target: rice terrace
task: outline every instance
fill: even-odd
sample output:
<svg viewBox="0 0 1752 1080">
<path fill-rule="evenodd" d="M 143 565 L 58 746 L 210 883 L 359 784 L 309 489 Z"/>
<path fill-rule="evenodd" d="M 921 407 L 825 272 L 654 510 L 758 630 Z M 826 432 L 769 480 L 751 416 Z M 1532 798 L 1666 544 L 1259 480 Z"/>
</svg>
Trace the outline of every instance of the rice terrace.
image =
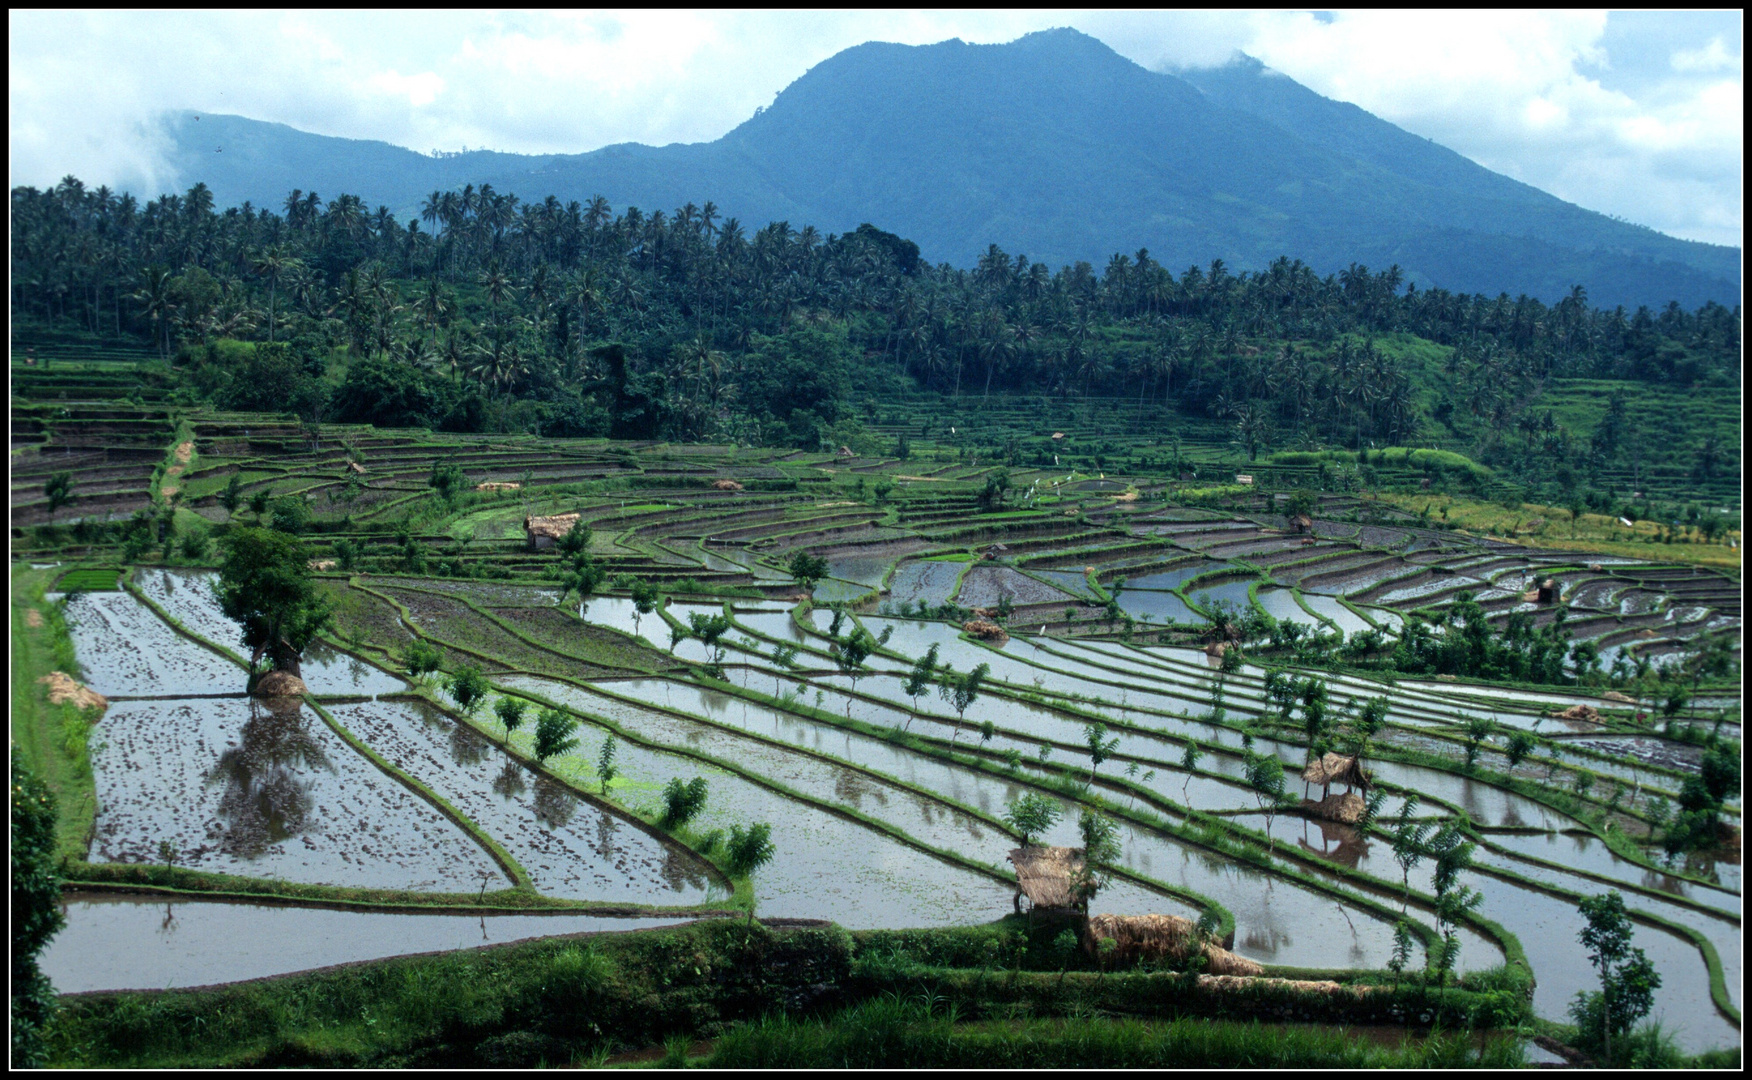
<svg viewBox="0 0 1752 1080">
<path fill-rule="evenodd" d="M 73 178 L 10 196 L 13 1064 L 53 1067 L 1740 1067 L 1742 1033 L 1742 630 L 1739 304 L 1591 305 L 1584 290 L 1514 300 L 1408 284 L 1398 266 L 1322 276 L 1290 257 L 1233 272 L 1219 260 L 1173 272 L 1145 252 L 1052 270 L 992 246 L 972 270 L 921 260 L 919 244 L 883 229 L 750 228 L 690 202 L 669 214 L 456 185 L 411 214 L 298 191 L 272 209 L 226 206 L 204 185 L 143 204 Z"/>
</svg>

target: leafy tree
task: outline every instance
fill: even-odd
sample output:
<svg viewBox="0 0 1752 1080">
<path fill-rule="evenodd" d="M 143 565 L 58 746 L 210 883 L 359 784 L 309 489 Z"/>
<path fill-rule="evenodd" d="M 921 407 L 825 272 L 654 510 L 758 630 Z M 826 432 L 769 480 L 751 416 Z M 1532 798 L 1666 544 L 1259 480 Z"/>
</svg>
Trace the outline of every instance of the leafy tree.
<svg viewBox="0 0 1752 1080">
<path fill-rule="evenodd" d="M 799 650 L 795 643 L 782 642 L 775 645 L 771 658 L 776 668 L 775 675 L 775 697 L 780 693 L 780 681 L 779 670 L 791 670 L 798 666 L 796 660 Z"/>
<path fill-rule="evenodd" d="M 707 799 L 707 780 L 701 776 L 684 783 L 679 777 L 674 777 L 664 788 L 665 810 L 660 822 L 667 828 L 673 829 L 683 827 L 703 810 Z"/>
<path fill-rule="evenodd" d="M 216 497 L 218 502 L 227 512 L 228 519 L 235 516 L 236 511 L 243 501 L 242 485 L 240 473 L 233 472 L 226 486 Z"/>
<path fill-rule="evenodd" d="M 523 699 L 511 697 L 501 697 L 495 704 L 495 712 L 507 731 L 506 744 L 508 745 L 515 731 L 522 723 L 529 703 Z"/>
<path fill-rule="evenodd" d="M 983 682 L 990 669 L 989 664 L 983 662 L 965 673 L 956 673 L 950 664 L 944 664 L 938 693 L 957 713 L 957 724 L 952 737 L 952 746 L 956 739 L 967 709 L 976 702 L 982 692 Z"/>
<path fill-rule="evenodd" d="M 421 639 L 416 639 L 407 646 L 406 653 L 406 670 L 411 676 L 420 677 L 438 670 L 443 662 L 443 655 L 437 647 Z"/>
<path fill-rule="evenodd" d="M 573 557 L 575 562 L 579 554 L 588 552 L 593 538 L 593 529 L 580 517 L 558 541 L 556 546 L 564 555 Z"/>
<path fill-rule="evenodd" d="M 1517 731 L 1511 735 L 1505 748 L 1505 755 L 1511 772 L 1523 761 L 1527 758 L 1536 747 L 1537 743 L 1533 736 L 1525 732 Z"/>
<path fill-rule="evenodd" d="M 913 707 L 907 723 L 908 730 L 918 711 L 918 698 L 929 691 L 934 682 L 939 649 L 937 643 L 932 643 L 926 652 L 917 659 L 909 672 L 903 691 L 912 699 Z"/>
<path fill-rule="evenodd" d="M 1048 796 L 1033 792 L 1027 792 L 1009 804 L 1002 820 L 1020 836 L 1024 846 L 1035 844 L 1040 836 L 1051 830 L 1060 818 L 1063 808 L 1058 801 Z"/>
<path fill-rule="evenodd" d="M 1420 797 L 1414 793 L 1409 795 L 1402 806 L 1397 824 L 1391 836 L 1391 847 L 1394 859 L 1401 866 L 1404 895 L 1402 901 L 1402 912 L 1409 903 L 1409 874 L 1425 858 L 1425 841 L 1431 827 L 1428 823 L 1420 823 L 1412 820 Z"/>
<path fill-rule="evenodd" d="M 1633 928 L 1620 895 L 1615 889 L 1603 895 L 1581 899 L 1579 910 L 1588 923 L 1578 935 L 1601 979 L 1601 992 L 1579 992 L 1569 1008 L 1586 1041 L 1601 1045 L 1604 1057 L 1610 1062 L 1612 1034 L 1624 1035 L 1653 1008 L 1653 992 L 1661 987 L 1661 978 L 1642 950 L 1631 946 Z"/>
<path fill-rule="evenodd" d="M 26 766 L 16 745 L 11 746 L 11 809 L 9 843 L 11 866 L 12 958 L 11 965 L 11 1067 L 16 1068 L 41 1068 L 46 1064 L 43 1035 L 56 1007 L 53 986 L 37 965 L 37 957 L 66 922 L 60 906 L 60 882 L 55 873 L 56 809 L 53 793 Z"/>
<path fill-rule="evenodd" d="M 1413 944 L 1413 934 L 1409 923 L 1402 919 L 1395 924 L 1393 955 L 1388 963 L 1389 969 L 1394 973 L 1396 982 L 1405 969 L 1410 958 Z"/>
<path fill-rule="evenodd" d="M 451 462 L 435 461 L 428 485 L 436 491 L 440 499 L 447 505 L 452 504 L 457 496 L 468 486 L 468 479 L 459 466 Z"/>
<path fill-rule="evenodd" d="M 767 823 L 755 823 L 745 831 L 740 824 L 732 824 L 726 846 L 726 856 L 727 868 L 733 877 L 751 877 L 758 868 L 766 864 L 776 854 L 776 849 L 770 838 L 771 828 Z M 749 910 L 749 923 L 753 920 L 754 909 L 752 903 Z"/>
<path fill-rule="evenodd" d="M 1190 781 L 1204 752 L 1195 744 L 1189 742 L 1184 748 L 1180 764 L 1183 772 L 1183 803 L 1190 813 L 1191 808 L 1189 792 Z"/>
<path fill-rule="evenodd" d="M 1271 835 L 1272 822 L 1284 796 L 1285 781 L 1282 766 L 1276 757 L 1268 755 L 1258 755 L 1248 750 L 1246 757 L 1246 769 L 1247 781 L 1267 818 L 1268 852 L 1274 850 L 1274 839 Z"/>
<path fill-rule="evenodd" d="M 803 591 L 812 595 L 817 582 L 828 574 L 828 565 L 826 559 L 803 551 L 797 551 L 790 559 L 786 567 L 789 573 Z"/>
<path fill-rule="evenodd" d="M 876 642 L 865 629 L 859 628 L 839 641 L 834 654 L 837 666 L 851 680 L 854 694 L 857 680 L 866 673 L 863 664 L 876 647 Z M 850 720 L 851 694 L 846 698 L 846 715 Z"/>
<path fill-rule="evenodd" d="M 576 594 L 582 606 L 602 583 L 605 572 L 591 557 L 587 552 L 581 551 L 571 555 L 571 564 L 561 575 L 562 588 L 560 602 L 564 603 L 570 595 Z"/>
<path fill-rule="evenodd" d="M 558 709 L 547 708 L 538 713 L 534 737 L 534 753 L 540 763 L 552 757 L 569 751 L 578 745 L 578 739 L 572 734 L 579 721 Z"/>
<path fill-rule="evenodd" d="M 689 617 L 689 632 L 712 651 L 712 663 L 715 665 L 721 662 L 723 650 L 721 640 L 731 627 L 731 619 L 722 613 L 709 616 L 701 612 L 690 612 Z"/>
<path fill-rule="evenodd" d="M 331 607 L 326 597 L 317 592 L 309 570 L 307 550 L 295 537 L 267 530 L 244 528 L 231 531 L 221 540 L 225 553 L 215 591 L 224 614 L 242 624 L 242 643 L 253 649 L 252 666 L 266 654 L 273 669 L 298 677 L 303 649 L 331 620 Z"/>
<path fill-rule="evenodd" d="M 339 570 L 350 573 L 356 568 L 359 555 L 359 545 L 347 538 L 341 538 L 334 543 L 334 550 Z"/>
<path fill-rule="evenodd" d="M 1113 819 L 1093 809 L 1085 809 L 1080 813 L 1078 824 L 1084 848 L 1085 866 L 1073 879 L 1072 894 L 1080 910 L 1086 911 L 1089 902 L 1101 888 L 1107 887 L 1111 879 L 1111 865 L 1119 859 L 1118 826 Z"/>
<path fill-rule="evenodd" d="M 617 745 L 612 735 L 607 735 L 604 739 L 599 750 L 598 771 L 602 794 L 606 794 L 609 785 L 619 772 L 618 768 L 614 763 L 617 749 Z"/>
<path fill-rule="evenodd" d="M 630 595 L 635 611 L 635 635 L 639 633 L 640 620 L 644 614 L 649 614 L 654 610 L 660 595 L 655 585 L 643 579 L 634 580 L 630 588 Z"/>
<path fill-rule="evenodd" d="M 1085 744 L 1091 759 L 1091 771 L 1088 783 L 1092 784 L 1099 765 L 1110 757 L 1117 748 L 1120 741 L 1118 737 L 1106 739 L 1106 725 L 1098 721 L 1084 725 Z"/>
<path fill-rule="evenodd" d="M 1471 717 L 1466 724 L 1466 768 L 1469 772 L 1475 767 L 1481 746 L 1495 731 L 1495 722 L 1489 717 Z"/>
<path fill-rule="evenodd" d="M 449 694 L 466 716 L 472 716 L 489 694 L 491 687 L 479 670 L 471 666 L 462 666 L 452 677 L 447 688 Z"/>
<path fill-rule="evenodd" d="M 311 513 L 309 503 L 302 495 L 290 494 L 273 499 L 271 517 L 273 529 L 293 535 L 301 534 L 309 528 Z"/>
<path fill-rule="evenodd" d="M 48 506 L 51 522 L 58 510 L 73 500 L 72 490 L 74 483 L 71 472 L 60 472 L 52 475 L 44 484 L 44 493 Z"/>
</svg>

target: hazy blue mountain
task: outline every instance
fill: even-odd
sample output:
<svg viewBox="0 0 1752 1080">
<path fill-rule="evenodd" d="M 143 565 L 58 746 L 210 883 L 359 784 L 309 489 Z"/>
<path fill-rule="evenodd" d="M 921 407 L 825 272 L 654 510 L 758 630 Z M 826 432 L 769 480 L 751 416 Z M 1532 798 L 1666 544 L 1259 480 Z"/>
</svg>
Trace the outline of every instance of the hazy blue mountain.
<svg viewBox="0 0 1752 1080">
<path fill-rule="evenodd" d="M 1397 262 L 1419 286 L 1558 299 L 1578 282 L 1600 304 L 1739 302 L 1739 250 L 1679 240 L 1585 210 L 1501 175 L 1347 104 L 1330 101 L 1247 58 L 1220 69 L 1167 74 L 1148 71 L 1075 30 L 1056 30 L 989 47 L 954 41 L 919 47 L 867 42 L 813 67 L 756 115 L 715 142 L 657 147 L 626 143 L 579 155 L 527 156 L 482 152 L 434 158 L 381 143 L 327 138 L 235 117 L 183 114 L 170 123 L 182 181 L 207 181 L 219 203 L 279 206 L 293 187 L 330 197 L 346 190 L 408 218 L 430 191 L 484 181 L 527 199 L 585 200 L 600 193 L 616 208 L 668 209 L 709 199 L 751 228 L 779 219 L 838 233 L 867 220 L 918 242 L 926 259 L 968 266 L 991 244 L 1053 266 L 1146 249 L 1176 270 L 1220 258 L 1233 270 L 1260 269 L 1281 254 L 1301 258 L 1325 274 L 1358 261 L 1379 269 Z"/>
</svg>

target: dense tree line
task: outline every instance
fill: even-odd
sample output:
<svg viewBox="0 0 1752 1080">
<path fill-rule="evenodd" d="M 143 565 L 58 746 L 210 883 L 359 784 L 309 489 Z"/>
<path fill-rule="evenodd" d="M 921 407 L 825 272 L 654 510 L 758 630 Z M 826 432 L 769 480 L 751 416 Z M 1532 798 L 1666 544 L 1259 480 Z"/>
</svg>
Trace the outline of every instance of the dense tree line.
<svg viewBox="0 0 1752 1080">
<path fill-rule="evenodd" d="M 916 245 L 869 225 L 839 236 L 777 222 L 753 230 L 708 202 L 669 213 L 554 200 L 526 203 L 484 185 L 430 194 L 419 217 L 404 222 L 351 196 L 292 191 L 279 212 L 249 205 L 218 211 L 205 185 L 145 203 L 67 178 L 53 189 L 13 189 L 12 298 L 14 316 L 138 337 L 191 368 L 194 389 L 217 403 L 470 430 L 535 428 L 551 433 L 734 437 L 806 445 L 834 437 L 851 393 L 917 383 L 957 396 L 1014 390 L 1053 395 L 1126 395 L 1233 422 L 1239 446 L 1399 444 L 1440 423 L 1511 448 L 1612 457 L 1616 435 L 1598 431 L 1588 446 L 1525 403 L 1547 377 L 1584 376 L 1680 385 L 1739 385 L 1740 311 L 1712 303 L 1696 311 L 1593 309 L 1580 286 L 1559 304 L 1402 287 L 1401 272 L 1354 266 L 1324 279 L 1289 257 L 1258 273 L 1231 274 L 1220 260 L 1176 274 L 1143 252 L 1054 270 L 992 246 L 971 270 L 921 262 Z M 1404 333 L 1449 346 L 1441 396 L 1425 410 L 1410 374 L 1385 343 Z M 338 388 L 317 387 L 337 346 L 355 359 Z M 260 343 L 244 350 L 211 347 L 224 340 Z"/>
</svg>

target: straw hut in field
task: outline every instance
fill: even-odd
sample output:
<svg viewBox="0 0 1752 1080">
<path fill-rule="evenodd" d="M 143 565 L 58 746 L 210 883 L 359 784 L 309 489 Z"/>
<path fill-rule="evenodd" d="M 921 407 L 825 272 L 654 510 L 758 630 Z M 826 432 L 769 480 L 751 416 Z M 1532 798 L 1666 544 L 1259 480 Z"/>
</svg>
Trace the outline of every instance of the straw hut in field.
<svg viewBox="0 0 1752 1080">
<path fill-rule="evenodd" d="M 1309 762 L 1303 772 L 1306 794 L 1308 785 L 1319 784 L 1323 787 L 1322 799 L 1330 795 L 1330 788 L 1335 783 L 1344 785 L 1347 790 L 1358 787 L 1366 791 L 1370 788 L 1370 781 L 1357 756 L 1347 756 L 1329 751 L 1318 760 Z"/>
<path fill-rule="evenodd" d="M 1554 603 L 1557 599 L 1560 591 L 1558 583 L 1553 579 L 1548 578 L 1540 582 L 1537 587 L 1523 594 L 1522 598 L 1523 602 L 1533 602 L 1543 604 Z"/>
<path fill-rule="evenodd" d="M 1201 941 L 1191 920 L 1178 916 L 1154 914 L 1126 916 L 1096 915 L 1088 920 L 1083 946 L 1090 955 L 1101 956 L 1100 944 L 1108 939 L 1115 942 L 1109 962 L 1122 965 L 1143 961 L 1184 960 L 1201 952 L 1207 959 L 1207 972 L 1216 975 L 1261 976 L 1264 972 L 1262 966 L 1209 942 Z"/>
<path fill-rule="evenodd" d="M 533 551 L 550 549 L 576 525 L 581 515 L 577 512 L 551 516 L 525 516 L 525 527 L 528 549 Z"/>
<path fill-rule="evenodd" d="M 1077 900 L 1074 889 L 1075 879 L 1086 867 L 1084 849 L 1036 845 L 1028 845 L 1009 852 L 1008 859 L 1015 867 L 1017 879 L 1016 909 L 1020 914 L 1022 898 L 1027 897 L 1030 911 L 1037 909 L 1065 912 L 1083 912 L 1087 902 Z"/>
<path fill-rule="evenodd" d="M 1289 519 L 1289 524 L 1294 532 L 1300 534 L 1310 534 L 1313 530 L 1313 521 L 1307 514 L 1296 514 Z"/>
</svg>

